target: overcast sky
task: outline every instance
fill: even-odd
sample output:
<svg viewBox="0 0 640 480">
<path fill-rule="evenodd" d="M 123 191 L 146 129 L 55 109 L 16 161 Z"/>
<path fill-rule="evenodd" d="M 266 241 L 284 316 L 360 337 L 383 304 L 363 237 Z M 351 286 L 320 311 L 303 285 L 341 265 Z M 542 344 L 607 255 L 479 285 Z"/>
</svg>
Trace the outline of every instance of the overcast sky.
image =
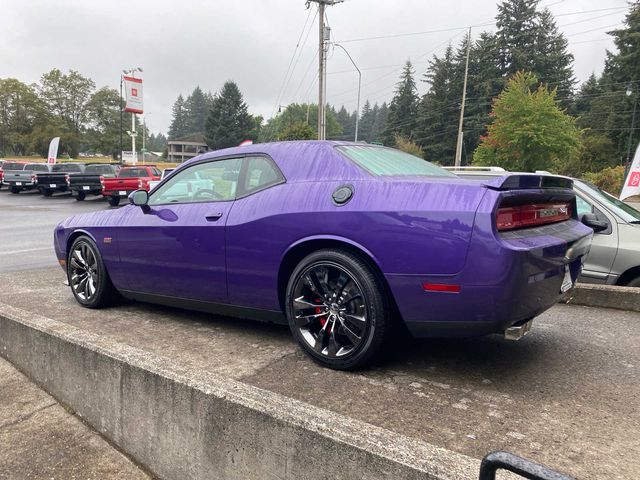
<svg viewBox="0 0 640 480">
<path fill-rule="evenodd" d="M 187 96 L 197 84 L 205 91 L 217 92 L 228 78 L 237 82 L 252 113 L 270 117 L 279 105 L 317 100 L 317 22 L 315 5 L 307 11 L 304 0 L 126 0 L 3 0 L 1 9 L 2 31 L 0 38 L 0 78 L 13 77 L 29 83 L 38 81 L 42 73 L 56 67 L 64 71 L 74 69 L 93 79 L 98 87 L 107 86 L 118 88 L 121 69 L 139 66 L 143 68 L 146 121 L 152 131 L 166 133 L 171 119 L 171 107 L 179 93 Z M 347 0 L 326 10 L 334 41 L 343 42 L 362 71 L 362 98 L 381 103 L 390 99 L 404 60 L 413 60 L 419 77 L 425 72 L 427 58 L 442 53 L 449 40 L 456 43 L 462 38 L 465 26 L 493 22 L 497 9 L 495 0 Z M 543 0 L 540 5 L 549 7 L 569 41 L 569 47 L 575 58 L 574 70 L 578 80 L 585 80 L 592 72 L 601 73 L 606 49 L 613 49 L 613 43 L 605 33 L 622 23 L 626 10 L 625 0 Z M 356 110 L 357 76 L 345 53 L 336 48 L 329 52 L 327 97 L 330 104 Z M 307 28 L 303 33 L 288 84 L 283 81 L 306 21 Z M 357 41 L 351 39 L 440 30 L 440 32 Z M 474 38 L 483 30 L 496 30 L 492 24 L 472 29 Z M 420 94 L 426 87 L 419 81 Z"/>
</svg>

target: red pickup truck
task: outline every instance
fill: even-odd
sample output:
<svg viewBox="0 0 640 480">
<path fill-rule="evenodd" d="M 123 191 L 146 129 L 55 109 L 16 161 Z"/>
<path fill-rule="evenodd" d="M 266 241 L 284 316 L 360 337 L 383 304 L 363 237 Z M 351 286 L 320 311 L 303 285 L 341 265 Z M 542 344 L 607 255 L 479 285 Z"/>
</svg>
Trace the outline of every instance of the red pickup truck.
<svg viewBox="0 0 640 480">
<path fill-rule="evenodd" d="M 102 195 L 108 198 L 110 206 L 117 206 L 120 202 L 121 198 L 125 198 L 132 192 L 139 189 L 144 189 L 149 190 L 149 182 L 156 180 L 160 180 L 161 174 L 160 170 L 154 165 L 140 165 L 136 166 L 124 167 L 118 173 L 117 177 L 111 178 L 100 177 L 100 182 L 102 186 Z"/>
</svg>

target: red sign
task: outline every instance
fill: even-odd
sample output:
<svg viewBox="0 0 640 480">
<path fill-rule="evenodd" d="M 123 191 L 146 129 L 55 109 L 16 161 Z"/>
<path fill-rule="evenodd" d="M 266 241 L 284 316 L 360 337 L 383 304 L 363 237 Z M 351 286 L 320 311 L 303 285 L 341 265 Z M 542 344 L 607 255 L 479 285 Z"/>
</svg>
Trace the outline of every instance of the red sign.
<svg viewBox="0 0 640 480">
<path fill-rule="evenodd" d="M 640 186 L 640 172 L 635 171 L 637 172 L 632 172 L 630 176 L 629 175 L 629 180 L 627 185 L 632 187 L 636 187 Z"/>
</svg>

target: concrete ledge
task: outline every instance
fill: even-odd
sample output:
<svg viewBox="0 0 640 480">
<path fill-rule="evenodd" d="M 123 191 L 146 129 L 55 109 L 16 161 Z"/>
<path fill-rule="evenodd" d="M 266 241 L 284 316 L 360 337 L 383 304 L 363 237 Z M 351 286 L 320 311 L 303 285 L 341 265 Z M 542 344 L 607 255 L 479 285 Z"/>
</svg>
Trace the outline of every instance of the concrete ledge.
<svg viewBox="0 0 640 480">
<path fill-rule="evenodd" d="M 419 479 L 448 480 L 477 478 L 480 461 L 273 393 L 229 379 L 199 371 L 192 371 L 165 358 L 82 331 L 74 327 L 0 303 L 0 354 L 16 366 L 60 401 L 73 409 L 97 430 L 157 476 L 166 479 L 327 479 Z"/>
<path fill-rule="evenodd" d="M 602 285 L 584 284 L 577 284 L 564 300 L 565 303 L 585 306 L 617 309 L 640 312 L 640 288 Z"/>
</svg>

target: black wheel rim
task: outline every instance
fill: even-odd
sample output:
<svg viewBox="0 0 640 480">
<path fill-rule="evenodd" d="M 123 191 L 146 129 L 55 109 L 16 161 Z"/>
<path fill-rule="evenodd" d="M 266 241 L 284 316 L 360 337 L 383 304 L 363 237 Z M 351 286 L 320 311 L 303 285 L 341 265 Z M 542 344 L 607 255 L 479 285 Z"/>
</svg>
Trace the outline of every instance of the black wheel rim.
<svg viewBox="0 0 640 480">
<path fill-rule="evenodd" d="M 94 297 L 97 291 L 99 279 L 97 264 L 97 259 L 91 247 L 86 242 L 80 242 L 74 246 L 69 262 L 70 274 L 70 283 L 76 296 L 83 301 L 91 301 Z"/>
<path fill-rule="evenodd" d="M 330 358 L 344 357 L 356 351 L 363 341 L 369 324 L 367 302 L 360 284 L 345 268 L 333 263 L 324 262 L 312 265 L 300 274 L 294 287 L 291 308 L 294 322 L 299 331 L 304 342 L 318 354 Z"/>
</svg>

